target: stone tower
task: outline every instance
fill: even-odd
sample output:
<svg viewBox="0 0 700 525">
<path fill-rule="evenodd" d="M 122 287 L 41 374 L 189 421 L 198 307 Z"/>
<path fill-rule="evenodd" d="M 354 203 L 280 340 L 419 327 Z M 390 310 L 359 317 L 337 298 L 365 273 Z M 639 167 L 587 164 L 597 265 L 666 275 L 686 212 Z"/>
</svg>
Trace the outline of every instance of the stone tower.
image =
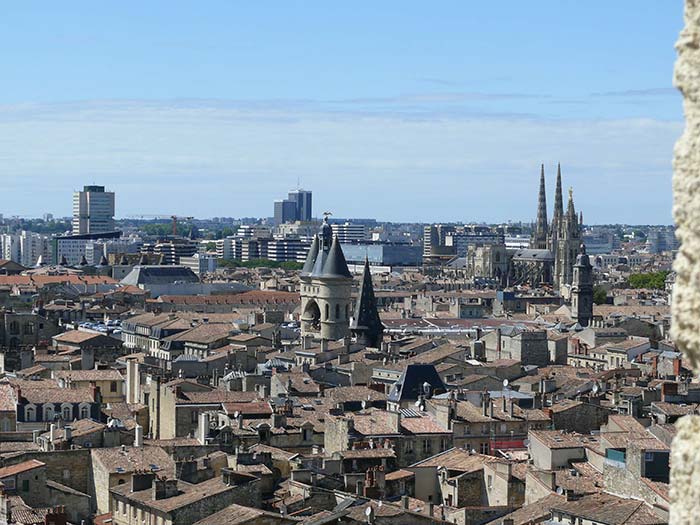
<svg viewBox="0 0 700 525">
<path fill-rule="evenodd" d="M 562 194 L 561 171 L 560 163 L 559 165 L 558 163 L 557 172 L 553 217 L 550 229 L 550 235 L 548 245 L 548 247 L 553 254 L 556 254 L 560 226 L 563 220 L 563 201 Z"/>
<path fill-rule="evenodd" d="M 546 192 L 545 185 L 544 164 L 541 167 L 540 183 L 538 199 L 537 219 L 531 242 L 531 248 L 536 249 L 548 249 L 548 224 L 547 215 Z"/>
<path fill-rule="evenodd" d="M 368 259 L 366 259 L 364 269 L 363 278 L 358 295 L 354 314 L 350 324 L 350 329 L 352 333 L 356 338 L 357 342 L 366 346 L 374 348 L 378 348 L 381 343 L 384 327 L 379 316 Z"/>
<path fill-rule="evenodd" d="M 566 213 L 562 217 L 561 221 L 558 227 L 555 254 L 555 269 L 554 286 L 560 289 L 572 283 L 573 275 L 573 269 L 581 242 L 581 234 L 579 221 L 575 210 L 573 198 L 573 191 L 570 187 L 569 192 L 569 199 Z"/>
<path fill-rule="evenodd" d="M 315 236 L 300 275 L 301 314 L 301 336 L 310 335 L 318 339 L 339 340 L 348 334 L 350 316 L 352 279 L 338 239 L 333 233 L 327 217 L 325 217 L 319 233 Z"/>
<path fill-rule="evenodd" d="M 586 254 L 585 245 L 581 244 L 579 250 L 573 270 L 573 276 L 571 292 L 571 304 L 572 318 L 584 327 L 589 325 L 593 316 L 593 276 L 592 267 L 588 255 Z"/>
</svg>

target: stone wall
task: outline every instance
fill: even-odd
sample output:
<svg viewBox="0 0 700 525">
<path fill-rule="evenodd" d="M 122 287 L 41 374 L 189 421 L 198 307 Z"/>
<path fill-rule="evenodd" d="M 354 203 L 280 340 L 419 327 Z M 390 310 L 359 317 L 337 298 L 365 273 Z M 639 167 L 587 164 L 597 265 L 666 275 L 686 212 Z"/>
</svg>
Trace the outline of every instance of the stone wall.
<svg viewBox="0 0 700 525">
<path fill-rule="evenodd" d="M 675 69 L 675 84 L 683 93 L 686 124 L 684 132 L 676 145 L 674 155 L 674 217 L 677 227 L 676 235 L 682 244 L 673 266 L 677 272 L 672 306 L 673 320 L 672 336 L 696 372 L 700 369 L 700 0 L 685 0 L 685 26 L 680 35 L 677 44 L 678 58 Z M 670 523 L 674 525 L 695 523 L 700 511 L 700 484 L 697 479 L 700 472 L 700 416 L 682 418 L 677 424 L 678 432 L 672 447 L 671 498 Z"/>
<path fill-rule="evenodd" d="M 50 453 L 44 452 L 27 452 L 4 460 L 2 466 L 12 465 L 33 459 L 43 462 L 47 465 L 46 477 L 83 493 L 90 494 L 90 471 L 91 457 L 89 449 L 77 449 L 75 450 L 55 451 Z"/>
</svg>

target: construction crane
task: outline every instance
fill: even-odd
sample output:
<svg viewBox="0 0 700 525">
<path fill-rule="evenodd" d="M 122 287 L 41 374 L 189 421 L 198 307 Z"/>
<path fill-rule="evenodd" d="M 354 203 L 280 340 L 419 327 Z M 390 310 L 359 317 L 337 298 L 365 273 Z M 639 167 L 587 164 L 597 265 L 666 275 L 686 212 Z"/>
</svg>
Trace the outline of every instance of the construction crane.
<svg viewBox="0 0 700 525">
<path fill-rule="evenodd" d="M 190 216 L 186 217 L 171 215 L 172 223 L 172 234 L 173 236 L 177 236 L 178 232 L 177 231 L 177 224 L 178 220 L 182 220 L 189 221 L 193 219 L 194 218 Z"/>
</svg>

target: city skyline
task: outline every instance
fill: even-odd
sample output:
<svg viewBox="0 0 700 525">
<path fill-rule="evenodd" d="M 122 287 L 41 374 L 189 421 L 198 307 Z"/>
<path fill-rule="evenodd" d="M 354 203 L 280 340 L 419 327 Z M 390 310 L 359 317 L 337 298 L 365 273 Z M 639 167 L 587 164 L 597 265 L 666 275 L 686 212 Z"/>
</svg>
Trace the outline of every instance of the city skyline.
<svg viewBox="0 0 700 525">
<path fill-rule="evenodd" d="M 605 17 L 589 6 L 544 1 L 532 7 L 509 3 L 508 10 L 446 2 L 438 9 L 389 2 L 381 6 L 361 3 L 351 9 L 312 3 L 271 8 L 216 3 L 207 15 L 181 3 L 170 7 L 47 6 L 47 22 L 37 21 L 32 11 L 16 5 L 6 11 L 7 27 L 0 40 L 9 50 L 21 44 L 32 57 L 31 65 L 12 52 L 3 58 L 7 82 L 0 99 L 0 154 L 8 180 L 4 215 L 68 214 L 69 208 L 55 196 L 94 181 L 118 192 L 117 216 L 160 212 L 205 216 L 266 216 L 269 202 L 300 179 L 303 186 L 313 189 L 317 201 L 340 216 L 423 222 L 534 220 L 535 203 L 521 197 L 536 188 L 539 163 L 545 162 L 551 182 L 557 161 L 591 223 L 671 223 L 671 148 L 682 129 L 680 96 L 671 85 L 672 44 L 682 23 L 680 8 L 659 11 L 655 2 L 605 4 Z M 151 192 L 169 201 L 167 210 L 149 208 Z M 635 26 L 620 43 L 620 25 Z M 36 24 L 52 24 L 38 32 Z"/>
</svg>

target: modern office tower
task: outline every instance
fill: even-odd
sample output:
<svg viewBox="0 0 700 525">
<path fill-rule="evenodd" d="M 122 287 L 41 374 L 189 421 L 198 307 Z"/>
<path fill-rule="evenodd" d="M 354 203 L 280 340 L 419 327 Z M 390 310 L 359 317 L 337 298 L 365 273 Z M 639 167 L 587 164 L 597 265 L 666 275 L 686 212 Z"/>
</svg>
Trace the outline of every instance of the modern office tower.
<svg viewBox="0 0 700 525">
<path fill-rule="evenodd" d="M 106 192 L 104 186 L 85 186 L 82 191 L 74 192 L 73 199 L 73 213 L 72 230 L 74 235 L 80 235 L 109 232 L 114 231 L 115 195 L 113 192 Z"/>
<path fill-rule="evenodd" d="M 292 223 L 298 221 L 307 222 L 312 220 L 312 192 L 300 189 L 289 191 L 288 199 L 274 201 L 274 224 L 278 226 L 285 223 Z"/>
<path fill-rule="evenodd" d="M 301 189 L 293 190 L 288 194 L 288 200 L 293 201 L 296 205 L 296 220 L 298 221 L 307 222 L 312 220 L 312 193 L 313 192 Z"/>
<path fill-rule="evenodd" d="M 274 202 L 274 224 L 277 225 L 290 222 L 295 222 L 297 219 L 297 206 L 295 202 L 290 200 L 278 200 Z"/>
</svg>

